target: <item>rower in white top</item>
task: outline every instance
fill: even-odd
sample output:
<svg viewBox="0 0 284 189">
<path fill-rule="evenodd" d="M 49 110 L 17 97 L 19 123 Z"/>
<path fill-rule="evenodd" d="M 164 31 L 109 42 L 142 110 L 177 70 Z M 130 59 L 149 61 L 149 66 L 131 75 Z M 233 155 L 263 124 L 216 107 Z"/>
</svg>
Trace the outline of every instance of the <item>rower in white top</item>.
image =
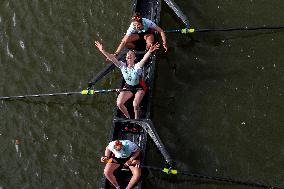
<svg viewBox="0 0 284 189">
<path fill-rule="evenodd" d="M 120 189 L 120 187 L 113 173 L 117 169 L 122 165 L 128 166 L 132 173 L 132 177 L 127 186 L 127 189 L 131 189 L 137 182 L 139 179 L 141 175 L 141 168 L 139 168 L 140 160 L 139 162 L 140 154 L 140 150 L 138 146 L 134 143 L 128 140 L 117 140 L 109 143 L 109 144 L 106 148 L 104 156 L 101 157 L 101 162 L 105 162 L 106 164 L 104 171 L 104 174 L 109 181 L 117 188 L 115 189 Z"/>
<path fill-rule="evenodd" d="M 153 45 L 155 40 L 154 37 L 154 33 L 157 32 L 159 33 L 161 37 L 163 42 L 163 46 L 166 52 L 167 50 L 167 42 L 165 32 L 158 26 L 152 21 L 146 18 L 142 18 L 140 14 L 139 13 L 135 13 L 131 19 L 131 23 L 126 33 L 117 49 L 114 54 L 118 55 L 125 46 L 130 49 L 134 49 L 136 47 L 135 46 L 134 42 L 138 40 L 145 40 L 146 42 L 146 49 L 148 49 Z"/>
<path fill-rule="evenodd" d="M 140 107 L 139 106 L 145 94 L 147 88 L 145 82 L 143 82 L 142 74 L 142 70 L 141 70 L 146 62 L 149 58 L 152 52 L 153 52 L 158 49 L 160 45 L 157 43 L 151 46 L 147 52 L 144 56 L 139 62 L 135 64 L 136 55 L 135 55 L 134 51 L 129 51 L 126 55 L 126 62 L 118 61 L 116 57 L 116 56 L 113 55 L 104 50 L 103 46 L 100 42 L 96 41 L 95 40 L 95 45 L 103 55 L 118 67 L 121 71 L 123 75 L 123 77 L 126 83 L 124 87 L 125 88 L 130 90 L 128 91 L 121 91 L 117 99 L 117 104 L 118 108 L 122 111 L 126 118 L 130 118 L 130 115 L 125 105 L 124 105 L 126 101 L 132 97 L 134 95 L 133 105 L 134 109 L 135 119 L 139 118 L 140 111 Z"/>
</svg>

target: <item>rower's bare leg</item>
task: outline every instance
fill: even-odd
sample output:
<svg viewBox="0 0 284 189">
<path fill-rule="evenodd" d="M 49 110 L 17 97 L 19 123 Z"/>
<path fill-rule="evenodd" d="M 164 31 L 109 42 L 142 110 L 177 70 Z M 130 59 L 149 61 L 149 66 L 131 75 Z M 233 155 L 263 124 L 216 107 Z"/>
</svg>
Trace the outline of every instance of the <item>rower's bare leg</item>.
<svg viewBox="0 0 284 189">
<path fill-rule="evenodd" d="M 125 40 L 126 46 L 126 47 L 130 49 L 134 49 L 135 47 L 134 43 L 133 42 L 137 40 L 139 40 L 139 38 L 140 38 L 138 34 L 132 34 L 126 38 L 125 36 L 123 40 Z"/>
<path fill-rule="evenodd" d="M 154 35 L 152 34 L 147 34 L 143 36 L 145 37 L 144 38 L 146 42 L 146 49 L 149 49 L 154 43 Z"/>
<path fill-rule="evenodd" d="M 134 111 L 135 115 L 135 119 L 139 119 L 140 113 L 140 108 L 139 106 L 145 94 L 146 93 L 142 90 L 138 90 L 135 95 L 133 103 Z"/>
<path fill-rule="evenodd" d="M 127 118 L 130 118 L 130 116 L 126 107 L 124 104 L 125 104 L 125 102 L 133 96 L 133 93 L 129 91 L 121 91 L 119 95 L 118 96 L 117 101 L 117 105 L 118 107 L 123 113 Z"/>
<path fill-rule="evenodd" d="M 115 170 L 120 166 L 119 164 L 111 163 L 107 163 L 104 170 L 104 174 L 105 176 L 109 181 L 110 182 L 116 187 L 119 187 L 119 185 L 116 179 L 116 178 L 113 173 L 114 173 Z"/>
<path fill-rule="evenodd" d="M 131 166 L 129 167 L 132 173 L 132 177 L 129 183 L 128 184 L 127 189 L 131 189 L 138 181 L 141 175 L 141 168 Z"/>
</svg>

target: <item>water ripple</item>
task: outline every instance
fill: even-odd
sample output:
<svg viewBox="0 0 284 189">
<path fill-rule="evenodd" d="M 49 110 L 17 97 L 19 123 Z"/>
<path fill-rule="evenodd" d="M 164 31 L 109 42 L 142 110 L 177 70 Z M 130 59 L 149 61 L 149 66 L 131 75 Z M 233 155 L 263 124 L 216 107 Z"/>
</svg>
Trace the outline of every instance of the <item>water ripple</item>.
<svg viewBox="0 0 284 189">
<path fill-rule="evenodd" d="M 14 11 L 13 18 L 13 26 L 16 27 L 16 13 Z"/>
<path fill-rule="evenodd" d="M 24 50 L 25 49 L 25 45 L 23 41 L 21 40 L 20 39 L 19 43 L 22 49 Z"/>
<path fill-rule="evenodd" d="M 10 58 L 14 58 L 14 56 L 11 52 L 9 48 L 9 46 L 7 42 L 6 48 L 7 54 Z"/>
</svg>

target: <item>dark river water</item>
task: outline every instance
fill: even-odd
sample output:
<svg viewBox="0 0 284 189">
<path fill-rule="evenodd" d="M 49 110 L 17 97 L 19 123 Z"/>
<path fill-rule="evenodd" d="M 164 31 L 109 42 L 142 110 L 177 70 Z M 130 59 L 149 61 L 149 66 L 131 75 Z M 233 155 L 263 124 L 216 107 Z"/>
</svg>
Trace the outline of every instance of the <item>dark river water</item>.
<svg viewBox="0 0 284 189">
<path fill-rule="evenodd" d="M 284 56 L 283 52 L 284 40 L 284 30 L 259 30 L 251 31 L 196 33 L 192 35 L 168 34 L 169 53 L 159 52 L 153 103 L 153 121 L 161 138 L 175 162 L 178 169 L 204 175 L 226 177 L 239 180 L 252 181 L 274 186 L 284 186 Z M 103 0 L 83 1 L 67 0 L 0 0 L 0 96 L 73 91 L 79 91 L 86 88 L 89 80 L 107 64 L 92 44 L 94 39 L 102 40 L 107 50 L 114 52 L 128 26 L 131 13 L 131 1 Z M 108 93 L 89 97 L 84 96 L 52 97 L 0 102 L 0 189 L 60 188 L 99 188 L 103 167 L 99 160 L 106 146 L 112 119 L 112 112 L 115 105 L 115 94 Z M 189 18 L 193 28 L 257 27 L 262 26 L 284 26 L 284 0 L 175 0 Z M 155 172 L 150 172 L 144 182 L 145 188 L 240 189 L 249 187 L 182 176 L 172 177 Z M 182 23 L 164 2 L 162 9 L 160 26 L 165 29 L 183 28 Z M 110 74 L 96 85 L 97 89 L 116 88 L 121 74 L 116 70 Z M 147 165 L 163 167 L 163 160 L 154 145 L 150 142 L 147 157 Z"/>
</svg>

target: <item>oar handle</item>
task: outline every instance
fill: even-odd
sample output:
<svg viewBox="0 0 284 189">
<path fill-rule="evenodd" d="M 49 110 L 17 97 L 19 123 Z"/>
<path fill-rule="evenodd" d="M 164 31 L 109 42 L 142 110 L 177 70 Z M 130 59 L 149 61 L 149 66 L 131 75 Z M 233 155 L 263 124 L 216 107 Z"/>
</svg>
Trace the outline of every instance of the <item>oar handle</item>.
<svg viewBox="0 0 284 189">
<path fill-rule="evenodd" d="M 186 28 L 182 29 L 179 29 L 165 30 L 166 33 L 180 33 L 185 34 L 194 33 L 195 31 L 195 29 L 193 28 Z"/>
</svg>

